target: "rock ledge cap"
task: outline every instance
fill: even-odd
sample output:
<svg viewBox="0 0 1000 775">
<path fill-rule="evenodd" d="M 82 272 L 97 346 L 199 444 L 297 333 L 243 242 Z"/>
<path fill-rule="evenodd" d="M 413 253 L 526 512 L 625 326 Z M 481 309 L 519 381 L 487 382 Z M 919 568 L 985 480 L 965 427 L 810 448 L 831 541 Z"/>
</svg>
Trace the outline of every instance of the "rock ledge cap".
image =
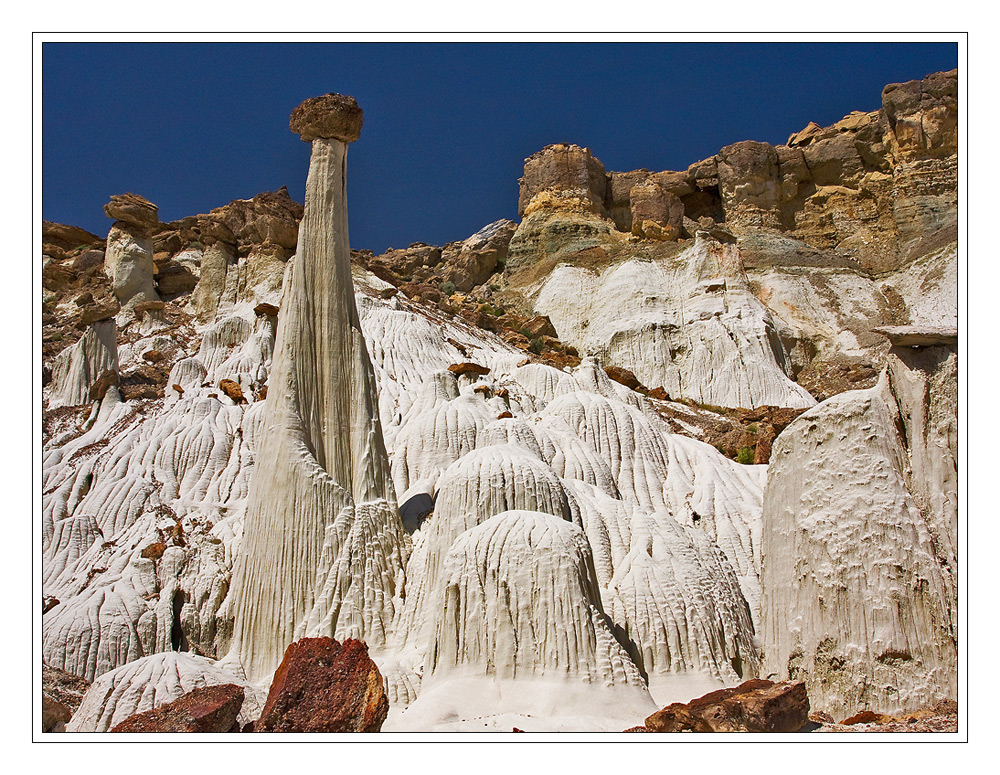
<svg viewBox="0 0 1000 775">
<path fill-rule="evenodd" d="M 332 138 L 347 143 L 354 142 L 359 138 L 363 121 L 363 112 L 353 97 L 333 93 L 329 93 L 322 96 L 306 99 L 291 112 L 289 124 L 291 131 L 299 134 L 302 140 L 308 142 L 318 138 Z"/>
<path fill-rule="evenodd" d="M 944 345 L 945 346 L 953 346 L 957 343 L 958 333 L 956 328 L 921 327 L 915 326 L 887 326 L 872 329 L 873 331 L 887 337 L 893 346 L 902 347 L 923 347 Z"/>
</svg>

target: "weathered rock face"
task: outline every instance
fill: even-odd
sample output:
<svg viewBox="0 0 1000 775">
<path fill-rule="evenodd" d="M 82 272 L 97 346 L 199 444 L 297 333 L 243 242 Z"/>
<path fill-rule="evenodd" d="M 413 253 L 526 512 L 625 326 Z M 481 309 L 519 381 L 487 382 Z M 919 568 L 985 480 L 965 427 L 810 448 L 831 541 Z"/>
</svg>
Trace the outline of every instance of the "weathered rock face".
<svg viewBox="0 0 1000 775">
<path fill-rule="evenodd" d="M 212 210 L 208 216 L 202 219 L 201 240 L 207 243 L 215 234 L 208 224 L 218 223 L 223 229 L 212 243 L 234 244 L 241 255 L 245 255 L 255 248 L 268 252 L 267 248 L 275 249 L 287 259 L 296 247 L 299 223 L 303 215 L 303 207 L 289 197 L 287 188 L 283 187 L 276 191 L 261 193 L 248 200 L 236 200 L 223 207 Z M 230 242 L 222 237 L 227 232 L 232 233 L 234 240 Z"/>
<path fill-rule="evenodd" d="M 683 228 L 684 206 L 678 197 L 666 190 L 653 180 L 640 182 L 630 190 L 629 196 L 631 207 L 631 229 L 633 234 L 650 239 L 670 241 L 679 238 Z"/>
<path fill-rule="evenodd" d="M 243 541 L 233 575 L 233 653 L 253 680 L 263 678 L 276 667 L 288 643 L 305 635 L 356 637 L 380 646 L 392 616 L 396 577 L 405 561 L 406 537 L 398 516 L 378 414 L 374 379 L 354 299 L 348 242 L 345 175 L 346 141 L 322 137 L 314 140 L 296 260 L 285 290 L 263 421 L 268 430 L 256 455 L 258 463 L 249 494 Z M 330 116 L 329 129 L 311 101 L 303 136 L 334 130 L 355 120 L 356 107 L 346 106 L 342 116 Z M 327 100 L 334 108 L 341 111 L 340 102 Z"/>
<path fill-rule="evenodd" d="M 68 251 L 81 246 L 99 245 L 103 239 L 79 227 L 42 220 L 42 237 L 43 245 L 51 245 L 63 251 Z M 50 254 L 47 249 L 42 249 L 46 254 Z"/>
<path fill-rule="evenodd" d="M 685 704 L 675 703 L 650 716 L 645 722 L 646 730 L 652 732 L 727 732 L 792 733 L 797 732 L 808 723 L 809 703 L 804 683 L 776 683 L 765 680 L 749 680 L 733 688 L 717 690 Z"/>
<path fill-rule="evenodd" d="M 236 259 L 228 245 L 220 242 L 206 248 L 200 263 L 200 277 L 192 295 L 191 305 L 198 320 L 203 323 L 209 322 L 215 318 L 219 303 L 226 286 L 227 272 Z"/>
<path fill-rule="evenodd" d="M 935 345 L 924 348 L 893 348 L 885 374 L 874 389 L 844 393 L 824 402 L 792 423 L 774 445 L 764 502 L 763 605 L 764 674 L 806 681 L 814 707 L 840 718 L 865 709 L 896 715 L 955 695 L 957 646 L 956 575 L 957 495 L 957 367 L 954 346 Z"/>
<path fill-rule="evenodd" d="M 782 370 L 820 398 L 855 387 L 870 387 L 886 355 L 884 341 L 870 331 L 874 324 L 955 325 L 954 287 L 957 280 L 955 137 L 957 74 L 938 73 L 919 81 L 886 87 L 881 111 L 851 114 L 828 128 L 812 124 L 778 147 L 755 141 L 738 142 L 681 172 L 617 171 L 607 175 L 603 203 L 598 202 L 599 174 L 585 162 L 592 157 L 571 146 L 551 146 L 527 160 L 520 209 L 523 219 L 512 241 L 504 276 L 523 311 L 548 312 L 539 302 L 539 282 L 559 272 L 558 263 L 586 265 L 587 270 L 654 257 L 656 240 L 693 238 L 700 229 L 721 242 L 735 242 L 748 272 L 749 288 L 770 311 L 774 330 L 788 356 Z M 631 347 L 626 354 L 604 341 L 595 349 L 577 335 L 563 336 L 576 349 L 605 356 L 610 364 L 634 371 L 646 385 L 677 393 L 642 370 Z M 613 320 L 631 314 L 633 303 L 596 319 Z M 672 317 L 687 315 L 685 301 L 671 299 Z M 595 268 L 591 254 L 603 256 Z"/>
<path fill-rule="evenodd" d="M 883 90 L 883 111 L 887 120 L 885 139 L 891 152 L 903 161 L 931 158 L 943 158 L 954 154 L 958 144 L 957 117 L 957 70 L 931 74 L 922 80 L 890 85 Z"/>
<path fill-rule="evenodd" d="M 110 218 L 123 224 L 120 228 L 131 231 L 135 231 L 144 236 L 149 236 L 158 223 L 158 208 L 152 202 L 138 195 L 129 193 L 122 195 L 112 195 L 110 202 L 104 206 L 105 214 Z"/>
<path fill-rule="evenodd" d="M 520 179 L 519 216 L 524 216 L 529 205 L 536 194 L 548 190 L 580 190 L 588 203 L 598 213 L 603 211 L 607 182 L 604 167 L 591 153 L 589 149 L 570 144 L 562 143 L 548 146 L 525 160 L 524 176 Z"/>
<path fill-rule="evenodd" d="M 273 679 L 267 699 L 259 719 L 254 724 L 254 732 L 378 732 L 387 716 L 389 705 L 378 668 L 370 658 L 365 644 L 350 638 L 341 644 L 329 638 L 306 638 L 290 644 Z"/>
<path fill-rule="evenodd" d="M 196 689 L 165 705 L 134 715 L 115 725 L 108 731 L 115 733 L 232 733 L 241 731 L 237 720 L 244 698 L 244 688 L 234 684 L 221 684 Z"/>
<path fill-rule="evenodd" d="M 769 313 L 751 293 L 737 248 L 701 237 L 676 256 L 654 262 L 635 258 L 595 273 L 586 267 L 561 264 L 548 276 L 533 302 L 535 309 L 549 316 L 563 340 L 584 351 L 599 355 L 603 362 L 628 369 L 647 387 L 663 387 L 670 396 L 689 398 L 706 404 L 752 408 L 764 405 L 795 407 L 810 407 L 815 399 L 789 379 L 785 352 Z"/>
<path fill-rule="evenodd" d="M 503 512 L 463 534 L 452 545 L 444 562 L 444 606 L 430 651 L 429 671 L 439 680 L 441 674 L 472 669 L 503 678 L 533 675 L 568 675 L 610 686 L 623 684 L 644 685 L 632 660 L 612 635 L 602 611 L 591 553 L 582 529 L 554 515 L 525 511 Z M 497 611 L 491 622 L 476 615 L 476 611 Z M 557 589 L 560 600 L 549 596 Z"/>
<path fill-rule="evenodd" d="M 777 213 L 778 195 L 778 155 L 773 147 L 767 143 L 744 141 L 726 147 L 719 151 L 717 165 L 720 191 L 726 214 L 727 225 L 763 228 L 776 228 L 781 224 Z"/>
</svg>

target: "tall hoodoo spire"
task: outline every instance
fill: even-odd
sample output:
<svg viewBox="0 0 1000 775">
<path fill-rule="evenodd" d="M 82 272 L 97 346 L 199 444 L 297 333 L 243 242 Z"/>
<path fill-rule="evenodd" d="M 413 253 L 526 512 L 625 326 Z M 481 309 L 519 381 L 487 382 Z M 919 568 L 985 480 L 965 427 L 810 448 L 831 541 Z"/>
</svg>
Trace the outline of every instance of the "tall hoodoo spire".
<svg viewBox="0 0 1000 775">
<path fill-rule="evenodd" d="M 352 97 L 329 94 L 303 101 L 291 114 L 290 128 L 312 144 L 304 211 L 293 268 L 283 296 L 265 411 L 265 427 L 249 494 L 242 546 L 233 574 L 234 652 L 251 680 L 265 677 L 279 665 L 285 646 L 302 636 L 356 637 L 378 647 L 392 618 L 396 580 L 405 562 L 406 538 L 398 516 L 378 414 L 373 372 L 360 326 L 351 274 L 345 181 L 347 145 L 359 137 L 364 115 Z"/>
</svg>

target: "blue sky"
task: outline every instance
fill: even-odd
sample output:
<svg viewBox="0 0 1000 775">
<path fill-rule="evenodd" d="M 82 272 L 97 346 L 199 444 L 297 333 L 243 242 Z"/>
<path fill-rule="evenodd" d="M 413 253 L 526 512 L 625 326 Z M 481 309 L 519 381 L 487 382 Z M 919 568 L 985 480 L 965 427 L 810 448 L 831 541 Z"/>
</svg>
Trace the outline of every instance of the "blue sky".
<svg viewBox="0 0 1000 775">
<path fill-rule="evenodd" d="M 749 139 L 780 143 L 811 120 L 825 126 L 853 110 L 877 110 L 883 85 L 957 67 L 957 46 L 952 43 L 734 43 L 405 44 L 331 43 L 327 44 L 45 43 L 42 55 L 43 141 L 43 217 L 105 234 L 111 224 L 101 209 L 111 193 L 138 192 L 159 205 L 161 221 L 174 220 L 285 185 L 299 202 L 303 199 L 309 148 L 288 130 L 288 114 L 303 99 L 330 91 L 354 95 L 365 112 L 364 130 L 347 157 L 351 247 L 378 251 L 419 241 L 438 244 L 464 238 L 495 218 L 516 218 L 517 184 L 525 157 L 554 141 L 588 146 L 609 170 L 682 169 L 733 142 Z"/>
</svg>

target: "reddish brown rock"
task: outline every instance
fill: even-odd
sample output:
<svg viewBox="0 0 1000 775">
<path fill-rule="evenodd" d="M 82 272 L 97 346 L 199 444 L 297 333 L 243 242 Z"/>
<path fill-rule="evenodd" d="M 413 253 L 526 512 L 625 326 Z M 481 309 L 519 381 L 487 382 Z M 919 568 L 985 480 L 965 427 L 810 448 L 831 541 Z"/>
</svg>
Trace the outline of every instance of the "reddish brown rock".
<svg viewBox="0 0 1000 775">
<path fill-rule="evenodd" d="M 350 144 L 359 138 L 363 123 L 363 112 L 353 97 L 332 93 L 305 100 L 293 110 L 290 116 L 289 127 L 305 141 L 309 142 L 318 138 L 333 138 Z"/>
<path fill-rule="evenodd" d="M 42 284 L 45 289 L 56 292 L 60 292 L 69 288 L 73 281 L 73 274 L 68 268 L 52 260 L 42 268 Z"/>
<path fill-rule="evenodd" d="M 159 542 L 146 546 L 141 552 L 140 557 L 147 559 L 152 559 L 157 560 L 161 558 L 167 548 L 165 543 L 161 542 Z"/>
<path fill-rule="evenodd" d="M 110 200 L 104 207 L 104 211 L 107 216 L 132 228 L 145 235 L 150 235 L 158 223 L 158 207 L 144 197 L 131 193 L 120 195 L 112 195 Z"/>
<path fill-rule="evenodd" d="M 777 684 L 767 680 L 753 679 L 733 688 L 717 690 L 687 703 L 674 703 L 646 718 L 645 726 L 652 732 L 797 732 L 808 722 L 809 704 L 804 682 L 785 682 Z"/>
<path fill-rule="evenodd" d="M 110 370 L 105 370 L 91 386 L 89 397 L 91 401 L 99 401 L 103 399 L 108 390 L 112 387 L 118 387 L 120 380 L 118 372 Z"/>
<path fill-rule="evenodd" d="M 266 303 L 259 303 L 254 309 L 255 314 L 260 316 L 277 317 L 279 310 L 278 306 Z"/>
<path fill-rule="evenodd" d="M 158 350 L 150 350 L 143 353 L 141 357 L 147 362 L 153 364 L 158 363 L 166 359 L 167 357 L 164 353 Z"/>
<path fill-rule="evenodd" d="M 481 376 L 489 373 L 491 369 L 471 362 L 465 362 L 451 365 L 447 369 L 457 376 L 472 374 Z"/>
<path fill-rule="evenodd" d="M 604 367 L 605 373 L 613 380 L 624 385 L 632 390 L 637 390 L 643 387 L 633 372 L 623 368 L 615 366 Z"/>
<path fill-rule="evenodd" d="M 61 602 L 55 596 L 43 595 L 42 604 L 42 613 L 44 614 L 56 606 Z"/>
<path fill-rule="evenodd" d="M 512 418 L 513 414 L 509 411 L 505 411 L 497 415 L 497 419 L 503 419 Z"/>
<path fill-rule="evenodd" d="M 522 330 L 532 338 L 547 336 L 550 337 L 557 337 L 557 333 L 547 314 L 531 318 L 524 323 Z"/>
<path fill-rule="evenodd" d="M 218 384 L 219 389 L 223 391 L 228 397 L 238 404 L 245 403 L 246 400 L 239 384 L 230 379 L 223 379 Z"/>
<path fill-rule="evenodd" d="M 847 726 L 858 724 L 885 724 L 895 720 L 893 716 L 877 713 L 870 710 L 864 710 L 842 721 L 841 724 Z"/>
<path fill-rule="evenodd" d="M 53 244 L 65 250 L 70 251 L 80 246 L 98 244 L 103 243 L 103 239 L 81 228 L 69 225 L 56 223 L 43 220 L 42 227 L 42 237 L 43 243 Z"/>
<path fill-rule="evenodd" d="M 221 733 L 240 731 L 237 717 L 244 701 L 244 689 L 236 684 L 223 684 L 198 688 L 169 703 L 148 711 L 131 716 L 113 727 L 109 732 L 116 733 L 124 732 L 141 733 L 184 732 Z"/>
<path fill-rule="evenodd" d="M 321 638 L 304 638 L 289 646 L 275 675 L 261 716 L 254 724 L 254 732 L 379 732 L 388 712 L 389 705 L 378 668 L 369 657 L 366 644 L 350 638 L 341 644 L 325 636 Z"/>
<path fill-rule="evenodd" d="M 64 731 L 66 723 L 70 720 L 72 713 L 68 707 L 43 691 L 42 700 L 42 732 Z"/>
<path fill-rule="evenodd" d="M 119 307 L 110 305 L 102 306 L 94 305 L 84 307 L 80 312 L 80 322 L 85 326 L 114 317 L 119 310 Z"/>
</svg>

